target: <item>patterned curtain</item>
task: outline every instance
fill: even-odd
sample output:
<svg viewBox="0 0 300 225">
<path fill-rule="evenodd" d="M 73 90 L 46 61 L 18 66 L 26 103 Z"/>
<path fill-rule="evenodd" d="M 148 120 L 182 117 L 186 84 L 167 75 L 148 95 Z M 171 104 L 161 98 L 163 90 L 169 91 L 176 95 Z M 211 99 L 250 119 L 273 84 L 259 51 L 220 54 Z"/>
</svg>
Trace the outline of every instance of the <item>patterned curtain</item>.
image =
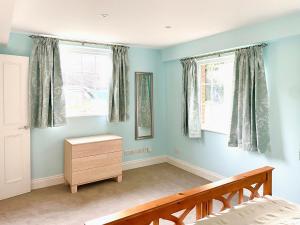
<svg viewBox="0 0 300 225">
<path fill-rule="evenodd" d="M 270 149 L 270 143 L 268 121 L 268 94 L 264 69 L 263 52 L 263 46 L 255 46 L 248 48 L 237 50 L 235 54 L 235 84 L 233 106 L 229 144 L 230 147 L 238 147 L 244 150 L 255 151 L 262 153 Z"/>
<path fill-rule="evenodd" d="M 197 71 L 197 62 L 193 59 L 182 59 L 181 62 L 183 69 L 183 130 L 185 135 L 190 138 L 201 138 L 201 127 L 200 108 L 201 104 L 200 93 L 200 77 Z"/>
<path fill-rule="evenodd" d="M 138 107 L 138 126 L 141 127 L 147 128 L 151 128 L 152 119 L 151 117 L 152 113 L 151 98 L 151 74 L 147 74 L 145 73 L 137 76 L 139 87 L 137 87 L 138 103 L 137 101 Z"/>
<path fill-rule="evenodd" d="M 61 70 L 59 48 L 57 39 L 33 36 L 33 47 L 30 62 L 29 72 L 30 80 L 30 94 L 29 99 L 31 112 L 30 125 L 34 128 L 41 128 L 61 126 L 66 123 L 65 114 L 65 101 L 63 91 L 63 83 Z"/>
<path fill-rule="evenodd" d="M 129 68 L 128 59 L 128 47 L 120 46 L 113 46 L 113 77 L 111 86 L 110 90 L 109 111 L 109 122 L 120 122 L 125 121 L 128 117 L 128 66 Z"/>
</svg>

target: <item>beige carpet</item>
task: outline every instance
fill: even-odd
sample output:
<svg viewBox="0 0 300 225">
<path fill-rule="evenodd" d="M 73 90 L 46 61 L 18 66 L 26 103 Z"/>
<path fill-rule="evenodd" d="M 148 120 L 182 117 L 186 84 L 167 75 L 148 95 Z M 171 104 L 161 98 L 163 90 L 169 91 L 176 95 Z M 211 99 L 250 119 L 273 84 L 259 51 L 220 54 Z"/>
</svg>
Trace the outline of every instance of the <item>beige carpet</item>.
<svg viewBox="0 0 300 225">
<path fill-rule="evenodd" d="M 71 194 L 68 188 L 64 185 L 59 185 L 47 188 L 32 191 L 31 193 L 0 201 L 0 225 L 83 225 L 86 221 L 125 209 L 143 203 L 190 188 L 202 185 L 208 183 L 208 181 L 166 163 L 125 171 L 122 183 L 117 183 L 111 180 L 80 186 L 77 194 Z M 189 222 L 194 220 L 194 215 L 190 215 Z M 173 224 L 163 222 L 160 224 Z"/>
</svg>

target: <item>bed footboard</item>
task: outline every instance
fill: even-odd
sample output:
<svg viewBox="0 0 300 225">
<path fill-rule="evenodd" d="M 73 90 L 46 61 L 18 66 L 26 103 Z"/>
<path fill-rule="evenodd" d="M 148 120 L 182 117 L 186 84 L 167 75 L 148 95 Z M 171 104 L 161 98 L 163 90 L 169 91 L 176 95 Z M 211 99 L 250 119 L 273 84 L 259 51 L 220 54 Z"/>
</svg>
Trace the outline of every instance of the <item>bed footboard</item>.
<svg viewBox="0 0 300 225">
<path fill-rule="evenodd" d="M 177 225 L 184 225 L 184 218 L 196 207 L 196 220 L 200 219 L 212 213 L 213 204 L 213 200 L 219 200 L 223 205 L 222 210 L 232 207 L 231 202 L 232 198 L 236 195 L 238 196 L 238 204 L 241 204 L 244 200 L 245 195 L 244 190 L 248 190 L 250 194 L 247 200 L 264 195 L 272 195 L 272 171 L 274 168 L 268 166 L 257 169 L 235 176 L 195 188 L 150 202 L 142 205 L 100 218 L 85 223 L 85 225 L 151 225 L 149 224 L 158 225 L 160 219 L 172 221 Z M 184 210 L 182 214 L 176 217 L 172 214 Z M 259 190 L 261 186 L 264 192 L 260 195 Z"/>
</svg>

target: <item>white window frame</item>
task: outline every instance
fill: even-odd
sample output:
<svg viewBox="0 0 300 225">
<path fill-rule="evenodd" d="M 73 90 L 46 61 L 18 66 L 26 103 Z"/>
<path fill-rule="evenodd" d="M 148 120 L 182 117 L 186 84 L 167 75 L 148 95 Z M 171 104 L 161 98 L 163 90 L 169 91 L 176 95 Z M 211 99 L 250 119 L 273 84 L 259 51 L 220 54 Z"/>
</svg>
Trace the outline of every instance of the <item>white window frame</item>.
<svg viewBox="0 0 300 225">
<path fill-rule="evenodd" d="M 112 58 L 112 51 L 110 48 L 106 47 L 97 47 L 83 46 L 73 45 L 62 43 L 58 45 L 60 46 L 59 47 L 61 52 L 64 51 L 68 51 L 73 53 L 97 55 L 106 55 Z M 94 114 L 96 113 L 82 114 L 78 113 L 78 115 L 66 115 L 67 118 L 87 117 L 106 117 L 108 114 L 108 108 L 105 114 Z M 108 84 L 107 90 L 109 93 L 109 86 Z M 67 105 L 67 100 L 66 103 L 66 110 L 68 106 Z M 110 80 L 112 76 L 112 72 L 111 75 Z"/>
<path fill-rule="evenodd" d="M 218 56 L 214 56 L 197 60 L 197 64 L 200 78 L 201 105 L 202 107 L 202 99 L 203 101 L 202 94 L 202 85 L 201 80 L 202 76 L 201 71 L 201 65 L 210 64 L 210 63 L 227 62 L 233 62 L 234 64 L 235 57 L 234 53 L 226 53 L 228 54 L 223 54 Z M 229 112 L 228 119 L 227 124 L 228 122 L 228 127 L 227 131 L 226 131 L 222 129 L 214 128 L 210 127 L 203 122 L 202 114 L 202 110 L 200 107 L 201 119 L 201 129 L 204 131 L 212 132 L 222 134 L 228 135 L 230 131 L 231 114 L 233 98 L 234 80 L 234 69 L 233 67 L 232 76 L 232 83 L 230 93 L 231 97 L 232 96 L 229 107 Z"/>
</svg>

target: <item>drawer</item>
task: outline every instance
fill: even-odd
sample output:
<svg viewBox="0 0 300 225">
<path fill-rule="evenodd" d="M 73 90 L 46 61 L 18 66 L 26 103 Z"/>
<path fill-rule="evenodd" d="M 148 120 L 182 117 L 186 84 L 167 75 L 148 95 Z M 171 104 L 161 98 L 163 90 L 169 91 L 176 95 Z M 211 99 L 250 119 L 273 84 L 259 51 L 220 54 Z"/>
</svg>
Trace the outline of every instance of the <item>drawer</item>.
<svg viewBox="0 0 300 225">
<path fill-rule="evenodd" d="M 75 172 L 88 169 L 95 168 L 95 167 L 108 166 L 114 164 L 121 164 L 122 158 L 122 152 L 120 151 L 118 152 L 114 152 L 103 154 L 90 156 L 72 159 L 72 172 Z"/>
<path fill-rule="evenodd" d="M 85 170 L 76 172 L 75 171 L 72 175 L 72 185 L 84 184 L 103 179 L 108 178 L 114 177 L 122 174 L 122 168 L 121 164 L 115 164 L 111 165 L 103 167 L 99 167 Z"/>
<path fill-rule="evenodd" d="M 75 145 L 72 146 L 72 159 L 77 158 L 90 156 L 108 153 L 113 152 L 118 152 L 122 150 L 122 140 L 111 140 L 113 141 L 108 141 L 91 143 Z"/>
</svg>

